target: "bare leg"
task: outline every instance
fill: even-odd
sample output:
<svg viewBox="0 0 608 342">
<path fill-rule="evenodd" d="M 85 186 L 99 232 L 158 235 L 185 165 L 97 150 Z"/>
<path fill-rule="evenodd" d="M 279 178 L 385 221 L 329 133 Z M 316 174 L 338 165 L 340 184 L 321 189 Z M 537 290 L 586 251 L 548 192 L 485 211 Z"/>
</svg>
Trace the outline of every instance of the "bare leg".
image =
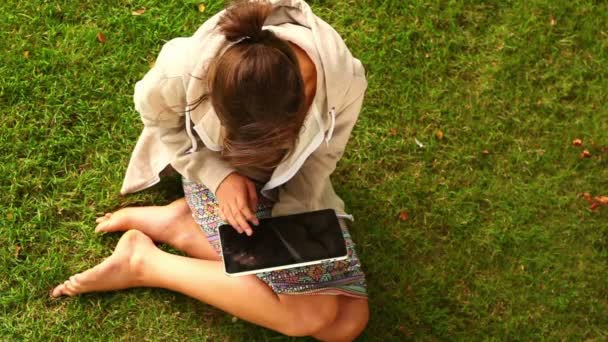
<svg viewBox="0 0 608 342">
<path fill-rule="evenodd" d="M 192 216 L 185 200 L 181 199 L 167 206 L 161 207 L 147 207 L 122 209 L 112 216 L 114 221 L 110 226 L 102 227 L 102 231 L 115 231 L 128 230 L 129 226 L 139 228 L 152 235 L 155 241 L 166 242 L 194 257 L 210 260 L 219 260 L 218 255 L 208 242 Z M 337 313 L 333 321 L 323 320 L 325 326 L 318 329 L 312 336 L 323 341 L 350 341 L 357 337 L 367 325 L 369 315 L 368 302 L 364 299 L 357 299 L 344 296 L 337 296 Z M 70 278 L 70 280 L 56 288 L 54 295 L 73 295 L 84 292 L 110 290 L 91 287 L 87 289 L 82 288 L 83 274 L 89 282 L 95 282 L 107 267 L 103 265 L 110 264 L 114 265 L 118 263 L 114 257 L 120 250 L 118 245 L 116 252 L 103 263 L 88 271 Z M 297 301 L 312 297 L 327 297 L 323 296 L 277 295 L 272 294 L 286 303 L 293 299 Z M 139 281 L 134 281 L 128 286 L 117 287 L 116 289 L 137 286 L 145 286 Z M 267 285 L 255 278 L 254 281 L 261 284 L 266 290 L 271 291 Z M 161 218 L 173 218 L 173 222 L 164 223 Z M 166 236 L 182 236 L 182 238 L 172 239 Z M 137 265 L 137 258 L 132 258 L 136 261 L 130 263 Z M 189 243 L 179 243 L 185 241 Z M 289 332 L 278 330 L 285 333 Z"/>
<path fill-rule="evenodd" d="M 71 296 L 92 291 L 108 291 L 133 287 L 159 287 L 179 292 L 202 301 L 250 322 L 293 336 L 313 335 L 336 320 L 338 309 L 338 300 L 336 296 L 309 295 L 277 295 L 264 283 L 255 276 L 229 277 L 224 274 L 220 262 L 182 257 L 164 252 L 154 246 L 151 240 L 141 232 L 133 230 L 124 234 L 112 255 L 99 265 L 85 272 L 75 275 L 52 291 L 53 296 L 67 295 Z"/>
<path fill-rule="evenodd" d="M 361 334 L 367 325 L 369 317 L 368 299 L 355 298 L 344 296 L 338 296 L 338 312 L 334 321 L 330 324 L 316 332 L 311 336 L 323 341 L 351 341 Z"/>
<path fill-rule="evenodd" d="M 211 260 L 220 260 L 216 252 L 207 241 L 205 236 L 201 229 L 192 217 L 189 207 L 184 198 L 165 206 L 131 207 L 125 208 L 113 213 L 108 213 L 97 219 L 96 232 L 115 232 L 133 229 L 139 230 L 156 242 L 165 243 L 195 258 Z"/>
</svg>

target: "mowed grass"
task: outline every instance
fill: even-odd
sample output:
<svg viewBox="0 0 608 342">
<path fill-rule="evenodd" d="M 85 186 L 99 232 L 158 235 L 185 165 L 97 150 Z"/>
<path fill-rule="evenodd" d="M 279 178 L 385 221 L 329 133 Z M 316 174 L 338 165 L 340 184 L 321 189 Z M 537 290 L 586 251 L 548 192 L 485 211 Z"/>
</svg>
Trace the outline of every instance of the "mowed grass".
<svg viewBox="0 0 608 342">
<path fill-rule="evenodd" d="M 311 2 L 314 10 L 340 32 L 353 52 L 367 66 L 369 85 L 367 98 L 347 152 L 332 180 L 356 219 L 351 228 L 368 280 L 372 320 L 360 340 L 538 340 L 605 340 L 608 336 L 608 207 L 593 212 L 579 194 L 608 195 L 608 33 L 608 4 L 598 1 L 466 1 L 339 0 Z M 251 325 L 187 297 L 160 289 L 139 289 L 56 300 L 48 299 L 47 290 L 72 274 L 92 266 L 110 254 L 120 234 L 101 236 L 93 234 L 95 216 L 127 205 L 164 204 L 182 195 L 179 180 L 174 178 L 145 193 L 123 197 L 118 192 L 132 150 L 142 126 L 132 104 L 133 85 L 145 74 L 165 40 L 188 35 L 223 6 L 221 1 L 207 0 L 205 13 L 198 13 L 195 1 L 26 1 L 8 0 L 0 3 L 0 278 L 0 340 L 127 340 L 287 340 L 279 334 Z M 592 158 L 578 158 L 582 149 L 571 146 L 573 138 L 582 139 Z M 402 210 L 410 213 L 406 222 L 397 218 Z M 145 7 L 145 13 L 134 17 L 130 11 Z M 106 43 L 97 41 L 97 32 L 104 32 Z M 435 136 L 439 129 L 445 134 L 441 140 Z"/>
</svg>

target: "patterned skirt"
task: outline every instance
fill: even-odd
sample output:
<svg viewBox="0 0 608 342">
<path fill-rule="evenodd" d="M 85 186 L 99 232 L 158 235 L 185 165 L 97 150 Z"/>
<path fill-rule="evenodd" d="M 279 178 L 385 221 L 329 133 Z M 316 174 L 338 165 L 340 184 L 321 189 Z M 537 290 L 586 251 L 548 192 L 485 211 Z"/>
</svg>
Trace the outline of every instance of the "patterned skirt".
<svg viewBox="0 0 608 342">
<path fill-rule="evenodd" d="M 362 271 L 360 262 L 355 252 L 354 245 L 346 224 L 340 219 L 343 235 L 346 242 L 348 255 L 347 260 L 327 262 L 319 264 L 259 273 L 255 275 L 264 282 L 277 294 L 311 294 L 344 295 L 361 298 L 367 298 L 365 277 Z M 193 217 L 198 224 L 217 253 L 221 256 L 218 228 L 224 223 L 219 216 L 219 209 L 217 201 L 213 193 L 203 185 L 188 181 L 184 179 L 183 184 L 186 199 L 192 212 Z M 271 217 L 272 202 L 258 194 L 259 202 L 255 215 L 259 218 Z"/>
</svg>

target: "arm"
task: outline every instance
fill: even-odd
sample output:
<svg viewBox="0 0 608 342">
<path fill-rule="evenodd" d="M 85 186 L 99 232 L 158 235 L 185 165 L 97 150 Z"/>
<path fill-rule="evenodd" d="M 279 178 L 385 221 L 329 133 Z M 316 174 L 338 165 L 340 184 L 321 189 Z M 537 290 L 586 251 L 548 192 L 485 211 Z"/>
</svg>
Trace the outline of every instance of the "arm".
<svg viewBox="0 0 608 342">
<path fill-rule="evenodd" d="M 169 164 L 187 179 L 204 184 L 215 193 L 222 180 L 235 170 L 219 157 L 219 153 L 203 148 L 190 154 L 191 141 L 185 129 L 185 109 L 187 104 L 186 91 L 189 81 L 198 81 L 189 75 L 197 60 L 192 60 L 190 50 L 194 48 L 192 38 L 177 38 L 170 41 L 163 46 L 155 64 L 147 74 L 136 84 L 134 98 L 135 108 L 139 113 L 144 124 L 144 129 L 133 152 L 122 190 L 122 194 L 138 191 L 150 186 L 159 181 L 159 173 Z"/>
</svg>

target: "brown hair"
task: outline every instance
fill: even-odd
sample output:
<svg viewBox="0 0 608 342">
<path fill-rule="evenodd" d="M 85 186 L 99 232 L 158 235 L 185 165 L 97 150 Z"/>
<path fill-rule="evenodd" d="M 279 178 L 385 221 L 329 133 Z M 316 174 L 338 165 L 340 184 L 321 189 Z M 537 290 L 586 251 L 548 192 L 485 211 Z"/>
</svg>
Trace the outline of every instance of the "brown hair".
<svg viewBox="0 0 608 342">
<path fill-rule="evenodd" d="M 219 20 L 218 27 L 227 39 L 227 48 L 220 49 L 219 55 L 211 62 L 208 72 L 208 78 L 211 102 L 225 130 L 222 157 L 236 167 L 253 167 L 267 169 L 275 167 L 294 146 L 303 122 L 306 102 L 304 84 L 296 55 L 286 41 L 279 38 L 271 31 L 262 29 L 263 24 L 273 9 L 267 1 L 235 1 Z"/>
</svg>

